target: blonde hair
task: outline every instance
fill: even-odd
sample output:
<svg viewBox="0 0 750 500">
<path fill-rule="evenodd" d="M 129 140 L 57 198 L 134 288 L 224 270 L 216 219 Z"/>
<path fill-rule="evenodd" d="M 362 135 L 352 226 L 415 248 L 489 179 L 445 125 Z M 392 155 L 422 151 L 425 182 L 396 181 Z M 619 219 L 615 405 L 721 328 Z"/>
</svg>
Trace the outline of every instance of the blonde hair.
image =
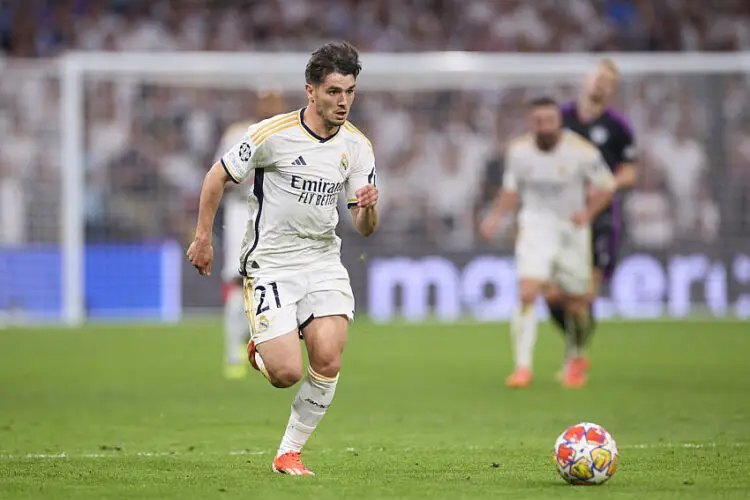
<svg viewBox="0 0 750 500">
<path fill-rule="evenodd" d="M 613 73 L 616 77 L 620 78 L 620 72 L 618 67 L 616 63 L 610 58 L 606 58 L 599 61 L 598 66 L 607 70 Z"/>
</svg>

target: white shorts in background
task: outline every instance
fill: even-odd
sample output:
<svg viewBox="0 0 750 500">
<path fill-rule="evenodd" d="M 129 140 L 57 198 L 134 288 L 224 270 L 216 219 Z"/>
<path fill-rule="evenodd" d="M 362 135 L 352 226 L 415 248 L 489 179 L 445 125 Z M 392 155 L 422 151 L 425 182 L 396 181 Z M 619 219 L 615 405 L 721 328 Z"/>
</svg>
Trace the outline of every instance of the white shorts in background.
<svg viewBox="0 0 750 500">
<path fill-rule="evenodd" d="M 351 323 L 354 317 L 355 302 L 347 271 L 339 261 L 294 269 L 272 270 L 254 270 L 251 276 L 244 279 L 245 307 L 250 324 L 251 336 L 256 345 L 294 331 L 307 325 L 313 318 L 337 315 L 346 316 Z"/>
<path fill-rule="evenodd" d="M 223 217 L 223 252 L 223 257 L 222 278 L 224 282 L 229 282 L 240 277 L 239 271 L 240 263 L 242 242 L 245 235 L 249 218 L 249 213 L 247 203 L 244 197 L 236 196 L 226 196 Z"/>
<path fill-rule="evenodd" d="M 536 279 L 547 282 L 554 282 L 569 294 L 582 295 L 590 291 L 591 281 L 591 244 L 590 227 L 579 228 L 567 225 L 555 230 L 542 226 L 526 226 L 520 232 L 517 240 L 515 253 L 517 273 L 520 279 Z"/>
</svg>

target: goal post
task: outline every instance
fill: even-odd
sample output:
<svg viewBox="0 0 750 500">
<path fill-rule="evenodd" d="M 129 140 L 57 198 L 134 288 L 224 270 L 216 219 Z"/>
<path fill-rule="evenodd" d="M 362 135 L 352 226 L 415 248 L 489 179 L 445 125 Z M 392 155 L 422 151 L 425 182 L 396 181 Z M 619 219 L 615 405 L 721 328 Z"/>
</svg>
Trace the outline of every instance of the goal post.
<svg viewBox="0 0 750 500">
<path fill-rule="evenodd" d="M 86 80 L 92 78 L 102 81 L 129 81 L 179 87 L 230 89 L 276 88 L 282 91 L 302 93 L 304 68 L 309 55 L 300 53 L 136 53 L 72 52 L 60 58 L 61 204 L 62 322 L 75 326 L 88 319 L 86 301 L 86 237 L 84 209 L 87 195 L 85 166 L 86 146 Z M 601 58 L 610 57 L 616 62 L 625 78 L 676 78 L 750 74 L 750 53 L 705 54 L 695 53 L 642 54 L 638 53 L 586 54 L 494 54 L 453 52 L 392 54 L 366 53 L 362 55 L 363 72 L 358 80 L 358 87 L 362 92 L 492 92 L 507 86 L 533 86 L 539 89 L 563 83 L 574 85 Z M 421 304 L 418 297 L 412 306 L 412 316 L 419 317 L 421 309 L 434 310 L 435 304 Z M 366 304 L 378 311 L 389 308 L 375 303 L 370 290 Z M 179 317 L 179 305 L 166 316 Z"/>
<path fill-rule="evenodd" d="M 85 239 L 83 202 L 84 196 L 83 153 L 83 112 L 84 90 L 82 82 L 84 74 L 65 57 L 61 65 L 60 93 L 61 139 L 61 224 L 61 254 L 62 318 L 65 323 L 72 326 L 79 325 L 85 321 L 84 264 Z"/>
</svg>

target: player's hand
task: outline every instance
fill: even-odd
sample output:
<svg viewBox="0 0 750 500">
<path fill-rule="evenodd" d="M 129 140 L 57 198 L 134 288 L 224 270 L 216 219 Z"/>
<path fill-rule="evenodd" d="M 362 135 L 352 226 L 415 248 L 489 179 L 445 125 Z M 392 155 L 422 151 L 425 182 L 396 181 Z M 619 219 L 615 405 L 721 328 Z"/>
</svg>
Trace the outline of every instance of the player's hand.
<svg viewBox="0 0 750 500">
<path fill-rule="evenodd" d="M 213 258 L 213 249 L 210 240 L 205 238 L 196 238 L 191 244 L 187 252 L 187 256 L 192 265 L 197 269 L 200 275 L 206 276 L 210 275 Z"/>
<path fill-rule="evenodd" d="M 357 200 L 357 206 L 361 208 L 370 208 L 376 206 L 378 198 L 378 190 L 375 186 L 371 185 L 366 185 L 355 192 Z"/>
<path fill-rule="evenodd" d="M 588 226 L 591 222 L 591 218 L 588 212 L 584 210 L 576 212 L 572 214 L 571 218 L 574 224 L 579 227 Z"/>
<path fill-rule="evenodd" d="M 486 240 L 490 242 L 494 240 L 494 236 L 498 229 L 500 221 L 495 217 L 490 216 L 484 219 L 480 225 L 479 230 L 482 237 Z"/>
</svg>

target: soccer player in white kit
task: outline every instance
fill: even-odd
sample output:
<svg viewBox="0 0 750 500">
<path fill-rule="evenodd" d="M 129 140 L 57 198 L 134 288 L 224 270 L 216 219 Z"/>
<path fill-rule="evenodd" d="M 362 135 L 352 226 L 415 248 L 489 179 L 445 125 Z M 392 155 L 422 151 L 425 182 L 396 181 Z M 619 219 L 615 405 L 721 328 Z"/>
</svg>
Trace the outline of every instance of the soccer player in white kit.
<svg viewBox="0 0 750 500">
<path fill-rule="evenodd" d="M 331 405 L 338 380 L 342 354 L 355 305 L 348 274 L 340 259 L 340 240 L 336 234 L 338 195 L 344 190 L 356 230 L 363 236 L 371 236 L 378 223 L 376 177 L 373 151 L 370 142 L 347 120 L 355 95 L 356 79 L 361 69 L 357 50 L 343 41 L 324 45 L 312 54 L 305 71 L 308 104 L 305 108 L 271 118 L 251 126 L 241 140 L 214 165 L 206 176 L 201 194 L 198 225 L 195 239 L 188 250 L 188 258 L 201 274 L 210 274 L 212 261 L 211 232 L 214 216 L 227 181 L 241 182 L 254 172 L 253 195 L 249 198 L 250 214 L 239 266 L 244 278 L 245 309 L 252 329 L 248 352 L 250 363 L 276 387 L 289 388 L 303 378 L 303 361 L 298 334 L 301 329 L 309 360 L 309 367 L 293 401 L 289 420 L 273 464 L 273 471 L 294 475 L 313 475 L 301 462 L 300 451 Z"/>
<path fill-rule="evenodd" d="M 224 313 L 225 364 L 224 373 L 227 378 L 241 378 L 245 376 L 247 364 L 246 350 L 249 334 L 249 325 L 245 310 L 243 287 L 243 279 L 239 270 L 242 242 L 245 235 L 249 213 L 248 202 L 248 195 L 252 189 L 253 179 L 251 175 L 241 183 L 225 190 L 223 201 L 223 250 L 224 256 L 222 270 Z M 284 109 L 284 101 L 281 93 L 267 90 L 258 93 L 254 115 L 260 120 L 276 115 Z M 253 123 L 252 121 L 242 121 L 230 125 L 222 136 L 216 156 L 217 162 L 233 146 L 239 142 Z"/>
<path fill-rule="evenodd" d="M 488 216 L 482 223 L 481 234 L 491 240 L 505 215 L 516 207 L 520 198 L 519 225 L 515 252 L 520 302 L 511 323 L 515 369 L 505 382 L 510 387 L 527 387 L 532 381 L 532 357 L 536 336 L 537 323 L 534 308 L 536 300 L 547 286 L 557 286 L 562 290 L 564 306 L 569 317 L 578 326 L 590 323 L 587 295 L 591 280 L 591 247 L 590 224 L 594 217 L 610 203 L 615 187 L 614 178 L 597 148 L 574 132 L 563 129 L 560 109 L 555 101 L 549 98 L 540 98 L 531 103 L 530 118 L 532 132 L 514 140 L 507 148 L 503 185 Z M 593 191 L 587 200 L 587 189 L 590 185 Z"/>
</svg>

